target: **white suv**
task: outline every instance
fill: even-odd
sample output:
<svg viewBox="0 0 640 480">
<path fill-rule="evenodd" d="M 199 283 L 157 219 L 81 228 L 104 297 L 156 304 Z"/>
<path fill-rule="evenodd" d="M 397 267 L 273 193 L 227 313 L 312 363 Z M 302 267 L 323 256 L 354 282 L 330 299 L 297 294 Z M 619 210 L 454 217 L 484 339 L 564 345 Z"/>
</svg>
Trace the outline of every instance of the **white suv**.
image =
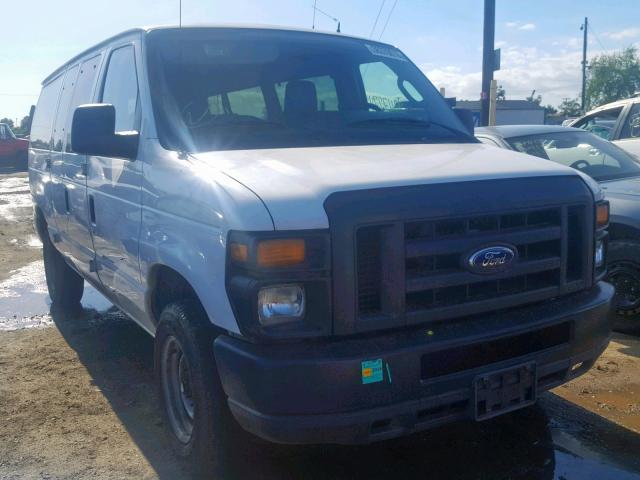
<svg viewBox="0 0 640 480">
<path fill-rule="evenodd" d="M 609 103 L 592 110 L 582 117 L 574 120 L 567 125 L 587 130 L 607 140 L 612 141 L 622 148 L 640 158 L 640 96 Z"/>
<path fill-rule="evenodd" d="M 47 282 L 54 307 L 62 310 L 78 307 L 86 279 L 155 338 L 160 393 L 176 450 L 205 469 L 214 467 L 236 426 L 271 441 L 287 443 L 363 443 L 392 437 L 464 418 L 484 419 L 534 403 L 537 394 L 585 372 L 605 348 L 610 337 L 609 310 L 614 288 L 603 282 L 608 206 L 595 182 L 571 169 L 522 154 L 481 145 L 465 125 L 470 116 L 452 110 L 420 70 L 397 48 L 374 41 L 324 33 L 265 28 L 214 27 L 137 29 L 113 37 L 73 58 L 45 79 L 32 126 L 29 166 L 37 229 L 43 241 Z"/>
</svg>

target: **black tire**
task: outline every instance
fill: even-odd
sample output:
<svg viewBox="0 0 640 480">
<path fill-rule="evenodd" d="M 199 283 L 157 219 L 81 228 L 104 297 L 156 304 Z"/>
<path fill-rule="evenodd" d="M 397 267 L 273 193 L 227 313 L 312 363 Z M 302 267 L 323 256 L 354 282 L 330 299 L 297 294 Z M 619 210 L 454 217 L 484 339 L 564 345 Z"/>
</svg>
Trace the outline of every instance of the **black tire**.
<svg viewBox="0 0 640 480">
<path fill-rule="evenodd" d="M 62 312 L 75 313 L 80 307 L 80 301 L 82 297 L 84 288 L 84 279 L 68 265 L 62 255 L 55 247 L 49 238 L 48 234 L 45 226 L 43 238 L 43 254 L 46 280 L 49 293 L 52 303 L 52 307 L 57 309 Z"/>
<path fill-rule="evenodd" d="M 616 294 L 614 299 L 615 305 L 614 330 L 626 333 L 640 334 L 640 243 L 630 240 L 610 241 L 608 252 L 608 272 L 606 280 L 614 285 L 616 289 Z"/>
<path fill-rule="evenodd" d="M 196 301 L 182 301 L 167 305 L 161 313 L 155 339 L 155 366 L 160 396 L 162 400 L 165 419 L 175 452 L 193 466 L 198 476 L 207 477 L 223 472 L 230 452 L 232 438 L 240 429 L 229 410 L 216 367 L 213 349 L 214 330 L 201 306 Z"/>
</svg>

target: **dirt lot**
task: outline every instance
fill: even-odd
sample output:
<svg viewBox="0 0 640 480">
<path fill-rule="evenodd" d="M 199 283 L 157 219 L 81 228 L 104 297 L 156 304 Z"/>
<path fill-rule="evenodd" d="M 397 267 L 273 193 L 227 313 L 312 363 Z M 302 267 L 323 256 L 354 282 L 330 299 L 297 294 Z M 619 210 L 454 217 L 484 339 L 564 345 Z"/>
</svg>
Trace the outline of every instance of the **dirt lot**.
<svg viewBox="0 0 640 480">
<path fill-rule="evenodd" d="M 83 300 L 84 310 L 71 318 L 49 311 L 38 243 L 32 238 L 25 175 L 0 176 L 0 479 L 175 479 L 190 478 L 189 467 L 180 463 L 169 449 L 154 387 L 152 365 L 152 341 L 144 332 L 105 302 L 96 292 L 89 288 Z M 607 351 L 590 372 L 579 379 L 542 396 L 536 407 L 481 424 L 463 423 L 401 439 L 362 447 L 287 447 L 258 445 L 248 442 L 228 460 L 224 479 L 386 479 L 390 478 L 537 479 L 640 479 L 640 339 L 617 334 Z"/>
</svg>

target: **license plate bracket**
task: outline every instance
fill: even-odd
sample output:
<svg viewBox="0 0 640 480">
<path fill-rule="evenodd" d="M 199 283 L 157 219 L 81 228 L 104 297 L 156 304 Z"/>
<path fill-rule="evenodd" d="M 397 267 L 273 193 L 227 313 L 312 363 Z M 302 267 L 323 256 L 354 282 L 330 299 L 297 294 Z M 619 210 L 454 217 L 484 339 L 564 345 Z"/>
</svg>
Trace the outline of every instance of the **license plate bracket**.
<svg viewBox="0 0 640 480">
<path fill-rule="evenodd" d="M 475 402 L 474 414 L 477 421 L 485 420 L 502 414 L 534 404 L 537 396 L 537 372 L 535 362 L 530 362 L 477 376 L 474 380 L 474 392 Z"/>
</svg>

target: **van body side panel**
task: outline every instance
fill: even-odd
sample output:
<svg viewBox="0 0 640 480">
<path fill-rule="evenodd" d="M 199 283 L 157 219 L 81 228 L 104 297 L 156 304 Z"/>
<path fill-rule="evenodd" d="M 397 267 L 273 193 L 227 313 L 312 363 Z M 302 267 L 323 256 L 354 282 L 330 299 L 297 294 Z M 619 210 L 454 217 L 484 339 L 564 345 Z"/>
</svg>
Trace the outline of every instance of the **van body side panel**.
<svg viewBox="0 0 640 480">
<path fill-rule="evenodd" d="M 167 266 L 182 275 L 196 292 L 212 323 L 231 332 L 239 333 L 239 329 L 228 299 L 225 286 L 226 240 L 229 229 L 250 230 L 274 230 L 270 215 L 260 200 L 250 191 L 218 170 L 190 158 L 181 160 L 175 152 L 168 152 L 153 141 L 149 140 L 149 150 L 145 152 L 144 179 L 142 191 L 142 227 L 140 247 L 140 264 L 146 295 L 150 296 L 148 277 L 154 267 L 160 265 Z"/>
<path fill-rule="evenodd" d="M 96 254 L 96 264 L 98 276 L 108 296 L 138 321 L 148 330 L 151 326 L 145 322 L 143 290 L 141 286 L 138 256 L 139 242 L 142 162 L 140 153 L 137 159 L 132 160 L 112 157 L 91 156 L 87 157 L 87 189 L 89 208 L 89 222 Z M 105 58 L 95 97 L 98 101 L 102 101 L 101 92 L 110 69 L 109 63 L 114 52 L 122 48 L 133 48 L 136 72 L 139 68 L 140 48 L 139 34 L 134 34 L 111 45 L 105 53 Z M 121 130 L 116 123 L 116 130 Z M 139 115 L 138 109 L 134 115 Z"/>
<path fill-rule="evenodd" d="M 66 128 L 66 143 L 64 149 L 64 159 L 61 177 L 65 186 L 68 205 L 68 217 L 64 234 L 64 240 L 67 244 L 68 255 L 81 272 L 95 282 L 99 281 L 97 274 L 91 267 L 91 263 L 95 258 L 95 252 L 90 227 L 86 180 L 87 164 L 87 157 L 73 152 L 71 147 L 71 127 L 75 108 L 82 104 L 94 102 L 100 70 L 103 57 L 102 52 L 91 52 L 87 58 L 80 61 L 78 76 L 67 119 Z"/>
</svg>

